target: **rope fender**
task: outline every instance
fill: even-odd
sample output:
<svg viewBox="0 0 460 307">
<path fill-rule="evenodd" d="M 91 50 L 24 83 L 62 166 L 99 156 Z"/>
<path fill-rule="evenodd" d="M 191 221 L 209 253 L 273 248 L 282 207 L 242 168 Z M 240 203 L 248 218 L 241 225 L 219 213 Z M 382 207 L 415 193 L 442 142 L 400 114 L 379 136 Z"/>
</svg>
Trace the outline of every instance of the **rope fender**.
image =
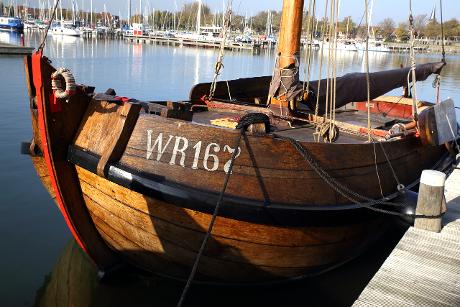
<svg viewBox="0 0 460 307">
<path fill-rule="evenodd" d="M 76 93 L 76 84 L 75 79 L 73 75 L 68 68 L 58 68 L 51 76 L 52 88 L 54 92 L 55 97 L 61 99 L 66 99 L 70 97 Z M 64 79 L 65 83 L 65 90 L 61 80 Z"/>
</svg>

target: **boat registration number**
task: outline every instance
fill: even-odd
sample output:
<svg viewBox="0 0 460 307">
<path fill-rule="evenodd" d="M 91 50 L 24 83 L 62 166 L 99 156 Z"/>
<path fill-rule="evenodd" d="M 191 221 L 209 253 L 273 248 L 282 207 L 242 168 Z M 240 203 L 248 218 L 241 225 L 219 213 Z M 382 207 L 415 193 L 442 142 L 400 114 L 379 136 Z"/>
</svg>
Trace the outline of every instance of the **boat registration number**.
<svg viewBox="0 0 460 307">
<path fill-rule="evenodd" d="M 147 130 L 147 146 L 146 159 L 159 161 L 163 158 L 166 151 L 171 153 L 169 160 L 169 165 L 179 165 L 183 167 L 190 167 L 193 169 L 199 169 L 201 165 L 206 170 L 210 172 L 218 171 L 220 164 L 220 157 L 216 154 L 222 153 L 226 154 L 225 161 L 223 165 L 223 169 L 225 173 L 229 172 L 231 161 L 231 157 L 235 150 L 228 145 L 223 145 L 213 142 L 207 144 L 202 141 L 192 142 L 183 136 L 165 135 L 163 133 L 159 133 L 155 138 L 153 130 Z M 191 161 L 186 159 L 186 155 L 193 155 L 193 160 L 190 165 L 186 165 L 186 161 Z M 237 147 L 236 159 L 241 153 L 241 147 Z"/>
</svg>

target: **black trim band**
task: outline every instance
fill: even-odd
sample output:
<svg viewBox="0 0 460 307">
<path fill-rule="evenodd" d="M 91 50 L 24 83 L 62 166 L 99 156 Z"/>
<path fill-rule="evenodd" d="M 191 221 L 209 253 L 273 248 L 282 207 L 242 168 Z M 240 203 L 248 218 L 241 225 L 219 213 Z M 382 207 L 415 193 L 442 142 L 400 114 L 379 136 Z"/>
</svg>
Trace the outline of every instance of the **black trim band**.
<svg viewBox="0 0 460 307">
<path fill-rule="evenodd" d="M 272 203 L 266 204 L 262 202 L 229 196 L 225 196 L 224 201 L 220 209 L 219 216 L 256 223 L 283 226 L 327 226 L 331 227 L 357 223 L 370 218 L 375 218 L 382 215 L 354 204 L 348 205 L 325 205 L 321 206 L 303 205 L 295 205 Z M 163 177 L 132 170 L 124 166 L 113 164 L 107 164 L 107 170 L 106 179 L 141 194 L 161 200 L 173 205 L 205 213 L 212 214 L 218 198 L 218 194 L 191 188 L 166 181 Z M 92 153 L 70 146 L 68 153 L 68 161 L 93 173 L 97 174 L 97 167 L 100 157 Z"/>
</svg>

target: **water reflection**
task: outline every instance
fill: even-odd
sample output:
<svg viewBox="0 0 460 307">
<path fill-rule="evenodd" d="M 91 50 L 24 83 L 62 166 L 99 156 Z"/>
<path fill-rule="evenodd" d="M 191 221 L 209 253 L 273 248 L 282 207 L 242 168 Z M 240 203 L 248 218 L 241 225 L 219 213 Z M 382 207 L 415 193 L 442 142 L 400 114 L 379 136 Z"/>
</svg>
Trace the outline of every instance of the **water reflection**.
<svg viewBox="0 0 460 307">
<path fill-rule="evenodd" d="M 21 34 L 14 32 L 4 32 L 0 31 L 0 43 L 4 43 L 16 45 L 21 45 Z"/>
<path fill-rule="evenodd" d="M 202 49 L 191 47 L 178 47 L 128 43 L 121 40 L 66 38 L 62 37 L 56 38 L 49 36 L 45 52 L 57 65 L 70 68 L 76 76 L 78 82 L 94 85 L 101 91 L 111 87 L 116 89 L 119 94 L 147 100 L 186 100 L 190 89 L 194 84 L 201 82 L 209 82 L 213 79 L 215 62 L 218 54 L 218 49 Z M 220 80 L 272 74 L 276 51 L 272 50 L 263 50 L 258 56 L 246 51 L 226 51 Z M 442 74 L 442 98 L 452 97 L 458 103 L 460 95 L 456 88 L 459 81 L 460 56 L 448 56 L 448 64 Z M 369 56 L 370 71 L 398 68 L 401 64 L 408 65 L 409 59 L 407 54 L 371 52 Z M 337 76 L 352 72 L 363 72 L 364 52 L 355 52 L 337 51 Z M 325 78 L 327 73 L 326 64 L 329 58 L 329 51 L 325 50 L 322 57 L 323 67 L 321 75 L 319 75 L 319 64 L 321 60 L 321 50 L 314 50 L 312 56 L 311 79 Z M 426 81 L 417 84 L 418 99 L 433 101 L 435 96 L 431 83 L 433 76 Z M 418 54 L 416 63 L 423 63 L 441 60 L 440 55 L 426 54 Z M 38 33 L 26 33 L 26 43 L 36 47 L 42 35 Z M 305 49 L 301 55 L 300 78 L 304 79 Z M 398 89 L 390 94 L 398 95 L 402 92 Z"/>
<path fill-rule="evenodd" d="M 96 268 L 72 239 L 63 250 L 51 274 L 46 276 L 42 286 L 37 292 L 34 306 L 38 307 L 69 306 L 80 307 L 87 306 L 110 307 L 123 306 L 175 306 L 182 290 L 183 284 L 163 278 L 135 274 L 133 270 L 123 270 L 103 282 L 98 281 Z M 387 234 L 385 239 L 378 242 L 368 251 L 361 256 L 342 267 L 322 275 L 298 282 L 268 287 L 226 287 L 194 286 L 187 299 L 188 306 L 274 306 L 294 306 L 299 304 L 313 306 L 350 306 L 357 297 L 399 239 L 402 234 L 402 229 L 395 229 Z"/>
</svg>

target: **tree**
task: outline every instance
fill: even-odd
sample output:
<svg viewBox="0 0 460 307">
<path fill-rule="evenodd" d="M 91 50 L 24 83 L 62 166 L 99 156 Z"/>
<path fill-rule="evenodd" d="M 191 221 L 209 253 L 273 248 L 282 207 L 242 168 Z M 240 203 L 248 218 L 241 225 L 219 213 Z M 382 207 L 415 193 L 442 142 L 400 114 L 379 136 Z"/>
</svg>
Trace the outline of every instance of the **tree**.
<svg viewBox="0 0 460 307">
<path fill-rule="evenodd" d="M 424 35 L 429 38 L 435 38 L 439 36 L 440 36 L 441 32 L 440 24 L 435 20 L 431 20 L 427 25 L 424 32 Z"/>
<path fill-rule="evenodd" d="M 380 30 L 382 36 L 386 39 L 390 38 L 391 36 L 395 31 L 395 23 L 393 19 L 391 18 L 386 18 L 381 22 L 380 22 L 378 26 Z"/>
<path fill-rule="evenodd" d="M 346 35 L 351 36 L 351 34 L 355 32 L 353 32 L 354 28 L 356 25 L 353 21 L 350 15 L 346 17 L 345 16 L 341 22 L 338 22 L 338 32 L 344 33 Z"/>
<path fill-rule="evenodd" d="M 396 29 L 395 32 L 396 37 L 401 41 L 405 41 L 408 39 L 409 35 L 408 28 L 408 24 L 404 22 L 401 22 Z"/>
<path fill-rule="evenodd" d="M 460 25 L 458 20 L 454 18 L 448 21 L 444 22 L 444 31 L 445 37 L 450 38 L 450 37 L 459 36 L 460 34 Z"/>
<path fill-rule="evenodd" d="M 419 15 L 415 16 L 413 23 L 415 33 L 414 34 L 415 37 L 417 38 L 423 36 L 428 20 L 427 15 L 425 14 L 421 15 Z"/>
</svg>

